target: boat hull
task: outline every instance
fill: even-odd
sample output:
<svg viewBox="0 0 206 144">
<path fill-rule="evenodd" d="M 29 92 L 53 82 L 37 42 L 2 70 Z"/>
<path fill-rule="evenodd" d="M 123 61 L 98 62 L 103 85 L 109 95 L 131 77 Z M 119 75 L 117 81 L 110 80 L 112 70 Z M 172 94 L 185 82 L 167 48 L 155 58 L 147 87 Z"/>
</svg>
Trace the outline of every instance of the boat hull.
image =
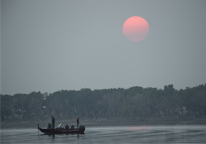
<svg viewBox="0 0 206 144">
<path fill-rule="evenodd" d="M 81 126 L 77 129 L 46 129 L 38 128 L 42 133 L 49 134 L 84 134 L 85 128 L 84 126 Z"/>
</svg>

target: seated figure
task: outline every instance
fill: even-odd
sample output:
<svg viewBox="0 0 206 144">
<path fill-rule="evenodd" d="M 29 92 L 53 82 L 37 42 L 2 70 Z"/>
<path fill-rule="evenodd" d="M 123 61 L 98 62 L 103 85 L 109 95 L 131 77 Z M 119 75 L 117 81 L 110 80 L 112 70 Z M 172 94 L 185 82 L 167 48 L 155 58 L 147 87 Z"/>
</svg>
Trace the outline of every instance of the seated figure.
<svg viewBox="0 0 206 144">
<path fill-rule="evenodd" d="M 66 123 L 65 129 L 69 129 L 68 123 L 67 125 Z"/>
<path fill-rule="evenodd" d="M 52 129 L 51 123 L 49 123 L 47 129 Z"/>
</svg>

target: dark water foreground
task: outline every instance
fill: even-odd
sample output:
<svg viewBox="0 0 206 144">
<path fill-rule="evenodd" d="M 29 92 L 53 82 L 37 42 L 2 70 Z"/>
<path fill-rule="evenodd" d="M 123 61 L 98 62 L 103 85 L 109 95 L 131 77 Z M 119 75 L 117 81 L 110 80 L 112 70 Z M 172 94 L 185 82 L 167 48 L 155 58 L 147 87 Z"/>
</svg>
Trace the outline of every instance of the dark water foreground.
<svg viewBox="0 0 206 144">
<path fill-rule="evenodd" d="M 45 135 L 42 133 L 37 131 L 37 129 L 31 128 L 4 129 L 1 129 L 1 136 L 0 143 L 31 143 L 59 143 L 92 144 L 115 144 L 113 143 L 122 144 L 127 144 L 131 143 L 140 144 L 152 143 L 157 144 L 163 144 L 167 143 L 176 144 L 186 143 L 195 144 L 206 144 L 206 125 L 180 125 L 170 126 L 165 125 L 163 126 L 113 126 L 105 127 L 107 126 L 93 127 L 86 127 L 85 134 L 75 134 L 71 135 L 71 134 L 67 135 L 63 134 L 57 135 Z"/>
</svg>

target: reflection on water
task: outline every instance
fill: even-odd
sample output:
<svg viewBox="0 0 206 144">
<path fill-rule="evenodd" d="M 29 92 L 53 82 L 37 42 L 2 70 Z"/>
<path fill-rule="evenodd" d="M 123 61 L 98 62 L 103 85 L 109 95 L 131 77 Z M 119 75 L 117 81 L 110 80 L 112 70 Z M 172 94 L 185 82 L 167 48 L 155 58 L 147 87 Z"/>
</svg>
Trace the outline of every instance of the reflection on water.
<svg viewBox="0 0 206 144">
<path fill-rule="evenodd" d="M 105 143 L 109 144 L 118 143 L 118 144 L 137 143 L 141 144 L 148 143 L 172 143 L 174 144 L 185 143 L 202 144 L 206 142 L 206 126 L 203 125 L 199 126 L 141 126 L 127 127 L 123 126 L 115 127 L 86 127 L 85 134 L 66 134 L 46 135 L 42 133 L 37 131 L 37 129 L 1 129 L 1 138 L 0 142 L 3 143 L 69 143 L 67 142 L 74 143 L 82 143 L 86 144 L 97 143 Z"/>
</svg>

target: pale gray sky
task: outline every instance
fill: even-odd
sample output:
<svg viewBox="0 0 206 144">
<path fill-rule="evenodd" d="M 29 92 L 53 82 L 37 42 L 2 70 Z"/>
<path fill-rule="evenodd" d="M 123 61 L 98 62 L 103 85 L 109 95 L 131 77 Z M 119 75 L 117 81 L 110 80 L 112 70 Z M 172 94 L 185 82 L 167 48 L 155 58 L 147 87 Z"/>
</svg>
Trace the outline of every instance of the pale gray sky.
<svg viewBox="0 0 206 144">
<path fill-rule="evenodd" d="M 163 88 L 164 85 L 173 84 L 176 89 L 195 86 L 206 83 L 206 0 L 200 0 L 126 0 L 124 1 L 114 0 L 22 0 L 1 0 L 1 94 L 29 93 L 35 91 L 48 92 L 52 92 L 64 89 L 71 90 L 78 90 L 82 88 L 100 89 L 109 88 L 127 88 L 135 86 Z M 147 38 L 139 42 L 132 42 L 126 39 L 122 32 L 122 26 L 125 20 L 132 16 L 139 16 L 145 18 L 149 24 L 150 30 Z"/>
</svg>

